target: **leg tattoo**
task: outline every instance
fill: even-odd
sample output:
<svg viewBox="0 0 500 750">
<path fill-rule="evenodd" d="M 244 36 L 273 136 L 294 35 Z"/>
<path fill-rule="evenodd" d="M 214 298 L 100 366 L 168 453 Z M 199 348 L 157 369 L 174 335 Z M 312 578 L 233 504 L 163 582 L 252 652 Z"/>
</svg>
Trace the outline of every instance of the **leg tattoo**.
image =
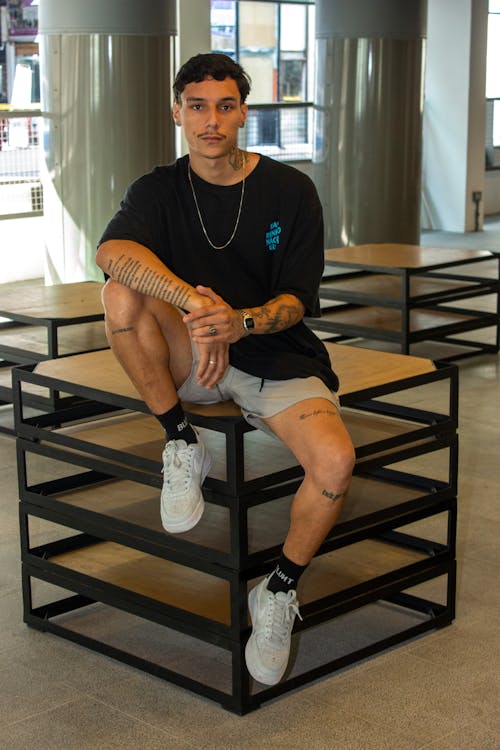
<svg viewBox="0 0 500 750">
<path fill-rule="evenodd" d="M 322 495 L 335 502 L 336 501 L 344 497 L 344 493 L 335 494 L 335 493 L 327 491 L 328 490 L 324 489 L 322 491 Z"/>
</svg>

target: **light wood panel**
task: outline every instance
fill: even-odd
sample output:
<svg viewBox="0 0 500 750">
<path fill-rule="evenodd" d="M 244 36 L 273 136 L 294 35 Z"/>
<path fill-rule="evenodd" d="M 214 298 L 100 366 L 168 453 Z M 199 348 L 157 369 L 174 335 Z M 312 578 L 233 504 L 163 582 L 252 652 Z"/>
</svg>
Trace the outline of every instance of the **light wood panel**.
<svg viewBox="0 0 500 750">
<path fill-rule="evenodd" d="M 101 300 L 102 282 L 77 282 L 68 284 L 61 284 L 50 286 L 28 284 L 0 285 L 0 316 L 7 317 L 13 314 L 20 314 L 34 318 L 55 319 L 64 319 L 90 315 L 103 314 L 103 308 Z"/>
<path fill-rule="evenodd" d="M 402 315 L 400 310 L 375 306 L 364 306 L 350 309 L 340 309 L 322 313 L 322 321 L 366 328 L 370 328 L 402 334 Z M 411 310 L 409 316 L 410 332 L 427 331 L 432 335 L 432 329 L 455 323 L 477 320 L 477 316 L 444 311 Z"/>
<path fill-rule="evenodd" d="M 58 494 L 57 500 L 69 507 L 99 514 L 168 536 L 161 526 L 160 515 L 160 490 L 126 480 L 113 480 L 99 484 Z M 387 483 L 380 480 L 354 477 L 351 484 L 347 501 L 338 523 L 347 522 L 365 515 L 369 515 L 419 498 L 423 492 L 419 490 Z M 293 497 L 289 495 L 248 509 L 248 541 L 250 553 L 280 545 L 288 532 L 290 507 Z M 228 554 L 230 549 L 229 512 L 227 508 L 208 503 L 200 523 L 191 530 L 182 534 L 181 539 Z"/>
<path fill-rule="evenodd" d="M 370 350 L 344 345 L 326 343 L 333 366 L 341 381 L 341 394 L 352 392 L 431 372 L 435 369 L 434 364 L 428 359 Z M 104 350 L 39 363 L 34 370 L 40 374 L 59 379 L 69 384 L 73 384 L 137 399 L 139 395 L 110 350 Z M 236 416 L 240 409 L 230 402 L 223 405 L 189 406 L 193 411 L 207 415 Z"/>
<path fill-rule="evenodd" d="M 103 320 L 80 323 L 57 327 L 58 355 L 69 355 L 86 350 L 108 348 L 108 344 Z M 0 331 L 0 353 L 3 347 L 12 347 L 18 349 L 25 350 L 27 357 L 31 351 L 44 356 L 48 356 L 48 330 L 45 326 L 31 325 L 21 325 Z"/>
<path fill-rule="evenodd" d="M 324 252 L 327 261 L 351 264 L 357 266 L 377 266 L 383 268 L 421 269 L 426 267 L 460 263 L 464 261 L 469 261 L 473 262 L 483 258 L 486 259 L 495 257 L 488 251 L 424 247 L 416 245 L 384 243 L 378 244 L 368 244 L 328 249 Z"/>
<path fill-rule="evenodd" d="M 100 542 L 81 549 L 52 556 L 50 560 L 66 568 L 150 598 L 221 623 L 230 624 L 229 586 L 227 582 L 205 573 L 110 542 Z M 299 593 L 301 603 L 305 604 L 426 558 L 424 554 L 372 540 L 366 540 L 315 558 L 302 578 Z"/>
<path fill-rule="evenodd" d="M 320 295 L 326 290 L 333 292 L 338 291 L 370 295 L 384 296 L 401 301 L 403 292 L 403 277 L 386 274 L 361 274 L 357 277 L 346 279 L 331 279 L 321 282 Z M 472 291 L 478 284 L 472 281 L 466 282 L 461 280 L 441 279 L 412 275 L 409 281 L 409 287 L 410 295 L 414 297 L 442 292 L 451 292 L 465 287 Z"/>
</svg>

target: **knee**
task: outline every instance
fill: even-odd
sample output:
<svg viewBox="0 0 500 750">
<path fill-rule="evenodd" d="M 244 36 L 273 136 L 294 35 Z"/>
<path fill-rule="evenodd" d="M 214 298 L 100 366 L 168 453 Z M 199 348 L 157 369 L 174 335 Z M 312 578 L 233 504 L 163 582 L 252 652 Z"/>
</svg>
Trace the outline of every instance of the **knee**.
<svg viewBox="0 0 500 750">
<path fill-rule="evenodd" d="M 342 444 L 324 445 L 318 446 L 314 453 L 312 461 L 306 471 L 317 485 L 330 490 L 332 489 L 336 492 L 345 492 L 351 479 L 355 463 L 355 453 L 353 445 L 350 441 L 343 441 Z"/>
<path fill-rule="evenodd" d="M 129 318 L 136 318 L 142 305 L 141 299 L 142 295 L 112 279 L 108 279 L 105 284 L 102 291 L 102 301 L 107 320 L 118 320 L 125 321 Z"/>
</svg>

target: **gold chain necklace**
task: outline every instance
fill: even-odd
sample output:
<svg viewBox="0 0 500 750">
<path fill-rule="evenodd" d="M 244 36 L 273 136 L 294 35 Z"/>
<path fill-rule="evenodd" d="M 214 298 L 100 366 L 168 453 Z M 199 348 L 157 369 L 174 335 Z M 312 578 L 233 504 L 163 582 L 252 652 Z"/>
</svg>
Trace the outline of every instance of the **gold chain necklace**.
<svg viewBox="0 0 500 750">
<path fill-rule="evenodd" d="M 246 164 L 246 158 L 244 154 L 242 154 L 243 166 L 243 176 L 239 206 L 235 225 L 232 234 L 225 244 L 218 246 L 213 243 L 210 239 L 204 224 L 199 206 L 191 176 L 191 170 L 189 160 L 188 163 L 188 178 L 197 212 L 201 227 L 205 237 L 212 248 L 216 250 L 223 250 L 231 243 L 235 236 L 239 224 L 245 190 Z"/>
</svg>

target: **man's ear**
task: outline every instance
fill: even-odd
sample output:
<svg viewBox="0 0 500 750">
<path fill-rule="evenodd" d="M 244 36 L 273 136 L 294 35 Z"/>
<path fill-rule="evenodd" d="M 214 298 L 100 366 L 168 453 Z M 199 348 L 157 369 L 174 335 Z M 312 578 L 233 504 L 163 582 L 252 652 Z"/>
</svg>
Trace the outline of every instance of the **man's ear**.
<svg viewBox="0 0 500 750">
<path fill-rule="evenodd" d="M 241 108 L 241 119 L 239 125 L 240 128 L 243 128 L 245 124 L 247 118 L 248 110 L 248 105 L 242 103 Z"/>
<path fill-rule="evenodd" d="M 172 114 L 175 125 L 179 127 L 181 126 L 180 109 L 180 105 L 176 102 L 174 102 Z"/>
</svg>

